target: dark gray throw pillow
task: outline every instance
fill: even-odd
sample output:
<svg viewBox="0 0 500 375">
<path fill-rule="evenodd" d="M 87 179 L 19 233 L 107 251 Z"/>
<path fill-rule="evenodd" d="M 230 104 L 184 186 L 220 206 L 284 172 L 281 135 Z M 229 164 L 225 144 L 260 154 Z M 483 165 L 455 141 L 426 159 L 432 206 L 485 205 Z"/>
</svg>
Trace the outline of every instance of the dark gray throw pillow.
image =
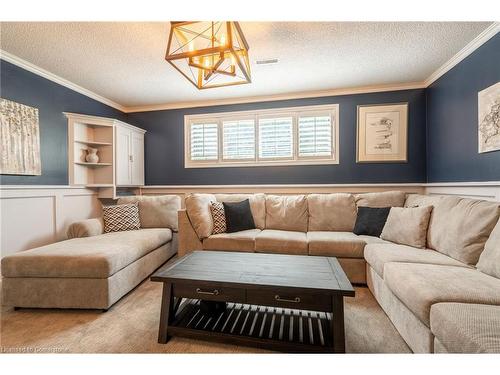
<svg viewBox="0 0 500 375">
<path fill-rule="evenodd" d="M 358 235 L 368 235 L 373 236 L 380 237 L 390 211 L 391 207 L 378 208 L 362 207 L 358 207 L 357 216 L 355 226 L 353 232 Z"/>
<path fill-rule="evenodd" d="M 236 232 L 256 228 L 250 207 L 249 200 L 247 199 L 240 202 L 223 202 L 227 228 L 226 231 L 228 233 Z"/>
</svg>

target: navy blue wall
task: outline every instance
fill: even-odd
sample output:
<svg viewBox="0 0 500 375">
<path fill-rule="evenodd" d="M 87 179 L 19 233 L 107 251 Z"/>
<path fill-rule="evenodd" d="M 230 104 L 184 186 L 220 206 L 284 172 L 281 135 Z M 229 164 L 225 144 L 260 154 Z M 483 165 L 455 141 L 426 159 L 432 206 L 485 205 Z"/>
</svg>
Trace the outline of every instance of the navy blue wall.
<svg viewBox="0 0 500 375">
<path fill-rule="evenodd" d="M 498 34 L 434 83 L 427 89 L 303 99 L 282 101 L 158 111 L 126 114 L 0 59 L 0 96 L 21 103 L 38 108 L 40 117 L 42 176 L 1 176 L 1 184 L 67 184 L 67 122 L 62 112 L 73 112 L 118 118 L 146 129 L 146 185 L 202 184 L 282 184 L 415 182 L 466 181 L 500 180 L 500 152 L 477 154 L 477 92 L 500 80 L 500 38 Z M 184 169 L 183 117 L 187 114 L 274 108 L 340 103 L 340 165 L 270 167 Z M 356 149 L 356 105 L 376 103 L 409 102 L 409 134 L 408 163 L 356 164 L 355 159 Z"/>
<path fill-rule="evenodd" d="M 428 182 L 481 181 L 500 181 L 500 151 L 478 154 L 478 92 L 491 85 L 500 81 L 500 34 L 499 33 L 427 88 L 427 160 Z"/>
<path fill-rule="evenodd" d="M 68 184 L 67 159 L 67 120 L 62 112 L 71 112 L 110 117 L 126 120 L 126 116 L 121 112 L 115 109 L 37 75 L 0 59 L 0 97 L 40 109 L 39 110 L 39 118 L 42 172 L 42 176 L 34 176 L 0 175 L 1 184 L 9 184 L 64 185 Z"/>
<path fill-rule="evenodd" d="M 146 185 L 204 184 L 310 184 L 333 183 L 372 183 L 395 182 L 426 182 L 426 169 L 425 90 L 412 90 L 292 100 L 246 104 L 230 105 L 158 111 L 129 114 L 131 121 L 146 130 Z M 274 108 L 309 105 L 330 104 L 340 104 L 340 165 L 317 165 L 274 167 L 243 167 L 184 169 L 184 115 L 206 113 Z M 409 134 L 408 163 L 392 163 L 356 164 L 356 117 L 357 105 L 364 104 L 393 103 L 398 102 L 409 102 Z"/>
</svg>

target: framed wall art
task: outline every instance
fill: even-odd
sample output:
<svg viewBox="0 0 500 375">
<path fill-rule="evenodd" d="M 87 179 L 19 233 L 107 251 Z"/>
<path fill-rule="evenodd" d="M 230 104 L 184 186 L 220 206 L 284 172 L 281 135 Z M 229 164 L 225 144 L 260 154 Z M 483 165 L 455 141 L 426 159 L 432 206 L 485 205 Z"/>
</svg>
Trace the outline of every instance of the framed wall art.
<svg viewBox="0 0 500 375">
<path fill-rule="evenodd" d="M 40 143 L 39 134 L 39 120 L 38 109 L 8 100 L 0 98 L 0 142 L 1 146 L 0 165 L 0 174 L 27 175 L 41 175 Z"/>
<path fill-rule="evenodd" d="M 478 93 L 478 152 L 482 153 L 500 150 L 500 82 L 497 83 L 483 90 Z"/>
<path fill-rule="evenodd" d="M 357 110 L 357 156 L 356 160 L 358 163 L 371 162 L 407 162 L 408 126 L 408 103 L 397 103 L 395 104 L 365 105 L 358 106 Z"/>
</svg>

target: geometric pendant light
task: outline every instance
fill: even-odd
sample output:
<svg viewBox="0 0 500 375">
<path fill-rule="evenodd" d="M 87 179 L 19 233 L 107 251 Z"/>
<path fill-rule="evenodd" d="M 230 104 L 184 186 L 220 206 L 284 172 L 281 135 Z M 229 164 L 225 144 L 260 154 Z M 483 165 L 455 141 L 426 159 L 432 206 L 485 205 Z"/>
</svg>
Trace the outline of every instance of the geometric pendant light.
<svg viewBox="0 0 500 375">
<path fill-rule="evenodd" d="M 171 27 L 165 59 L 197 88 L 202 89 L 242 84 L 251 83 L 250 67 L 248 51 L 249 47 L 238 22 L 226 21 L 192 21 L 190 22 L 171 22 Z"/>
</svg>

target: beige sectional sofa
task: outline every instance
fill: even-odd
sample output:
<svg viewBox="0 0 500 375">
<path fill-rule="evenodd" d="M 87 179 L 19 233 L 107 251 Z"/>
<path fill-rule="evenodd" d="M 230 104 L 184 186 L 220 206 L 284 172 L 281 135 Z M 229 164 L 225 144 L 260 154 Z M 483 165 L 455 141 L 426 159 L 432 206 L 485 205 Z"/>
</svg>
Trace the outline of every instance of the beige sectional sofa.
<svg viewBox="0 0 500 375">
<path fill-rule="evenodd" d="M 103 233 L 103 222 L 101 218 L 88 219 L 71 225 L 68 230 L 68 240 L 17 253 L 3 258 L 1 263 L 2 277 L 2 296 L 4 305 L 18 307 L 107 309 L 142 281 L 177 252 L 177 212 L 181 205 L 179 196 L 160 196 L 158 197 L 128 197 L 119 199 L 118 203 L 139 202 L 139 212 L 141 223 L 141 229 L 121 232 Z"/>
<path fill-rule="evenodd" d="M 258 194 L 238 195 L 216 194 L 192 194 L 186 197 L 186 209 L 179 211 L 179 255 L 195 250 L 212 250 L 281 253 L 287 254 L 336 256 L 352 283 L 367 285 L 396 328 L 412 350 L 421 353 L 444 352 L 500 352 L 500 329 L 498 324 L 500 304 L 500 203 L 446 196 L 431 196 L 398 192 L 360 194 L 314 194 L 299 196 L 281 196 Z M 352 233 L 356 218 L 357 207 L 412 207 L 433 206 L 427 234 L 426 248 L 416 248 L 368 236 L 358 236 Z M 257 229 L 212 235 L 212 221 L 210 211 L 210 201 L 236 201 L 248 198 Z"/>
</svg>

